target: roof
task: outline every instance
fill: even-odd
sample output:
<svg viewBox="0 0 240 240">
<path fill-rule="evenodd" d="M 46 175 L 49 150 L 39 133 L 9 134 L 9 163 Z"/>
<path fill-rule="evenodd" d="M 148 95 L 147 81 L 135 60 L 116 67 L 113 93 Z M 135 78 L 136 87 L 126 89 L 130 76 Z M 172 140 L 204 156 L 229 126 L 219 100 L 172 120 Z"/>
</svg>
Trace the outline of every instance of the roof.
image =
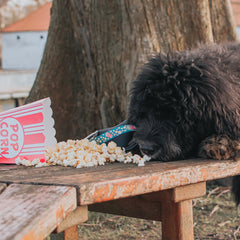
<svg viewBox="0 0 240 240">
<path fill-rule="evenodd" d="M 3 29 L 2 28 L 2 32 L 12 32 L 31 31 L 47 31 L 49 27 L 50 19 L 50 11 L 52 4 L 52 2 L 49 2 L 47 3 L 41 7 L 24 18 L 20 20 L 15 23 L 8 26 Z"/>
</svg>

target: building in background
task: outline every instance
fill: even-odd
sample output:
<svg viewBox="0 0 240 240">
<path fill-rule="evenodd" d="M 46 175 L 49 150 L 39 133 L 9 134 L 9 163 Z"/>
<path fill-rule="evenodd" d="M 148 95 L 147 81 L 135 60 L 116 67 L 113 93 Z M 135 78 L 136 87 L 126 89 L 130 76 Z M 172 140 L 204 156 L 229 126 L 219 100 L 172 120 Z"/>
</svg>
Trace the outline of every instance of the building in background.
<svg viewBox="0 0 240 240">
<path fill-rule="evenodd" d="M 50 9 L 53 2 L 48 2 L 37 10 L 27 16 L 23 19 L 13 24 L 2 29 L 2 68 L 0 71 L 0 111 L 4 111 L 11 108 L 21 105 L 26 97 L 27 97 L 35 79 L 42 57 L 47 37 L 50 20 Z"/>
<path fill-rule="evenodd" d="M 23 19 L 7 27 L 2 30 L 2 70 L 29 70 L 38 69 L 42 56 L 44 49 L 47 36 L 50 19 L 50 12 L 51 2 L 46 4 L 40 8 Z"/>
</svg>

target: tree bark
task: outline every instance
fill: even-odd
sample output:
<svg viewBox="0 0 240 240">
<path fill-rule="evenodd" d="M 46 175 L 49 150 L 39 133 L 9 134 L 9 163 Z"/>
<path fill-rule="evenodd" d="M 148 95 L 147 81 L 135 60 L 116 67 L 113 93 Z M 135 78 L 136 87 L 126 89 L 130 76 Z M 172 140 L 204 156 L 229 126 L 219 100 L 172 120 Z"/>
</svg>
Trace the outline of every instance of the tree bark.
<svg viewBox="0 0 240 240">
<path fill-rule="evenodd" d="M 73 138 L 82 138 L 95 130 L 111 126 L 122 121 L 126 118 L 131 83 L 135 78 L 142 64 L 153 54 L 159 52 L 166 52 L 195 47 L 199 43 L 219 42 L 237 40 L 236 33 L 232 18 L 231 8 L 229 0 L 220 1 L 216 0 L 193 0 L 189 1 L 177 0 L 168 0 L 164 1 L 154 0 L 81 0 L 53 0 L 51 20 L 47 42 L 41 65 L 38 72 L 36 80 L 27 100 L 28 103 L 47 96 L 51 98 L 57 136 L 58 141 Z"/>
<path fill-rule="evenodd" d="M 211 15 L 212 35 L 213 33 L 214 42 L 221 43 L 221 42 L 236 41 L 238 40 L 237 32 L 235 22 L 233 16 L 233 14 L 230 0 L 220 0 L 222 1 L 216 0 L 209 0 L 209 7 Z"/>
</svg>

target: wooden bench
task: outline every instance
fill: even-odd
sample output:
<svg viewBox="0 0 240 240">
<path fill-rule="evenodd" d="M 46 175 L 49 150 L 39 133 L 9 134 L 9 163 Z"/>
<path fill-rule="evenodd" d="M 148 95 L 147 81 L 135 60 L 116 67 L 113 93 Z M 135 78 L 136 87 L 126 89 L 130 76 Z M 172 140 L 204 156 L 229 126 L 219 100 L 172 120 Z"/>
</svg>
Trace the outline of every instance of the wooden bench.
<svg viewBox="0 0 240 240">
<path fill-rule="evenodd" d="M 157 162 L 149 162 L 143 167 L 137 167 L 136 165 L 115 163 L 104 166 L 79 169 L 68 167 L 53 166 L 41 168 L 25 167 L 10 165 L 0 165 L 0 232 L 2 240 L 13 239 L 32 239 L 43 239 L 53 231 L 58 232 L 64 231 L 64 240 L 78 239 L 77 225 L 87 220 L 88 210 L 109 213 L 154 220 L 162 221 L 162 240 L 194 240 L 193 228 L 192 199 L 205 195 L 206 187 L 206 181 L 240 174 L 240 163 L 232 160 L 222 161 L 196 159 L 165 163 Z"/>
</svg>

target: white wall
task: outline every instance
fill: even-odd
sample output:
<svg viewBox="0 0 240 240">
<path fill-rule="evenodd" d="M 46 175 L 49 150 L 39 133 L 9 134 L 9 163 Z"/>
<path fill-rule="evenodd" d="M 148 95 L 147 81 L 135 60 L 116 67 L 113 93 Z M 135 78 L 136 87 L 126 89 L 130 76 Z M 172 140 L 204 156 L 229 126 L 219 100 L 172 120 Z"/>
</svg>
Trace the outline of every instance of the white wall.
<svg viewBox="0 0 240 240">
<path fill-rule="evenodd" d="M 46 31 L 37 31 L 35 32 L 8 32 L 2 33 L 2 69 L 11 70 L 23 70 L 38 69 L 41 61 L 46 41 L 48 32 Z"/>
<path fill-rule="evenodd" d="M 10 71 L 4 70 L 6 71 L 0 71 L 0 101 L 1 99 L 22 98 L 27 97 L 30 90 L 34 82 L 36 75 L 37 71 L 36 70 L 14 71 Z"/>
</svg>

